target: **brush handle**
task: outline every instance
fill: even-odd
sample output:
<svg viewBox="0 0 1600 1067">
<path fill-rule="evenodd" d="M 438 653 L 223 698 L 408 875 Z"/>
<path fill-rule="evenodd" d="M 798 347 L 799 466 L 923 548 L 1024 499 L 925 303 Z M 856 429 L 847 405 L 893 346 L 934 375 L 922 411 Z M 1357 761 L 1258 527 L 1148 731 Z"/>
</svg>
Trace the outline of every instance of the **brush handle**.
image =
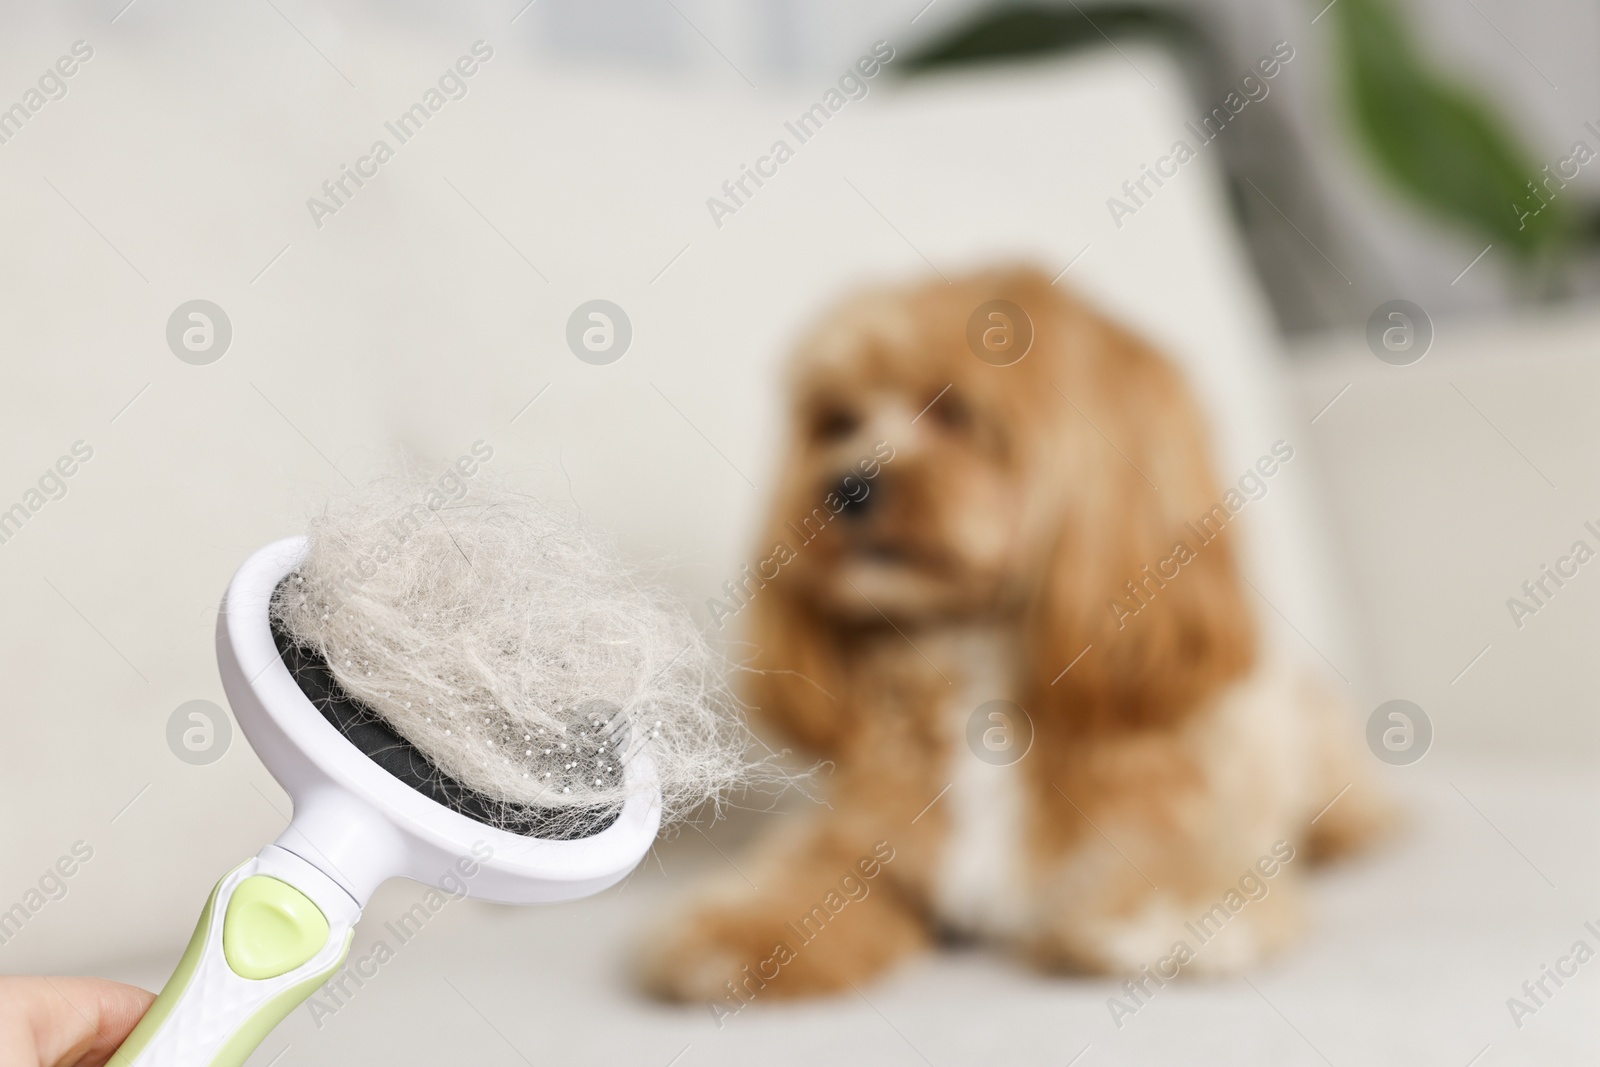
<svg viewBox="0 0 1600 1067">
<path fill-rule="evenodd" d="M 271 1030 L 335 973 L 346 957 L 361 909 L 348 893 L 315 866 L 277 846 L 270 846 L 223 877 L 214 889 L 180 963 L 155 1003 L 109 1062 L 112 1067 L 240 1067 Z"/>
</svg>

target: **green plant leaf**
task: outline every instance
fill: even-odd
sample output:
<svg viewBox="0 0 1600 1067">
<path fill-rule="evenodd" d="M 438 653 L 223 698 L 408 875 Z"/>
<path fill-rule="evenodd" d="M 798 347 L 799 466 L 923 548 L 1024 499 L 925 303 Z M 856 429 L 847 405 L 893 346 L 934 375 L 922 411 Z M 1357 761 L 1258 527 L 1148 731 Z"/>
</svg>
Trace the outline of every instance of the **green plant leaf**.
<svg viewBox="0 0 1600 1067">
<path fill-rule="evenodd" d="M 1341 27 L 1342 61 L 1350 109 L 1362 140 L 1385 175 L 1405 194 L 1437 215 L 1530 257 L 1572 235 L 1573 217 L 1570 203 L 1541 189 L 1546 204 L 1535 198 L 1527 183 L 1543 179 L 1539 166 L 1532 162 L 1490 107 L 1470 92 L 1431 73 L 1404 24 L 1387 0 L 1340 0 L 1335 10 Z"/>
</svg>

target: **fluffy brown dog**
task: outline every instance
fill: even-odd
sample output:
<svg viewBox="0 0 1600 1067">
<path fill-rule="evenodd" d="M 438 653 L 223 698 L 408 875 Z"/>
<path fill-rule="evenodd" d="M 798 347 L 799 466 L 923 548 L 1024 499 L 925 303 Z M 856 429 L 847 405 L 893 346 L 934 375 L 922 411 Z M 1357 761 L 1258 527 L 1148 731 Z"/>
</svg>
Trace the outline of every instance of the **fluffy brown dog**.
<svg viewBox="0 0 1600 1067">
<path fill-rule="evenodd" d="M 1283 944 L 1296 928 L 1298 883 L 1309 860 L 1350 849 L 1377 827 L 1380 812 L 1338 710 L 1313 681 L 1259 650 L 1250 597 L 1234 562 L 1232 515 L 1209 465 L 1201 416 L 1179 373 L 1145 344 L 1028 268 L 864 293 L 837 310 L 803 344 L 793 367 L 793 438 L 760 560 L 744 583 L 757 651 L 749 697 L 764 718 L 833 764 L 827 806 L 795 818 L 652 940 L 644 976 L 659 994 L 737 1007 L 752 998 L 832 990 L 863 981 L 942 933 L 987 939 L 1052 968 L 1132 974 L 1238 970 Z"/>
</svg>

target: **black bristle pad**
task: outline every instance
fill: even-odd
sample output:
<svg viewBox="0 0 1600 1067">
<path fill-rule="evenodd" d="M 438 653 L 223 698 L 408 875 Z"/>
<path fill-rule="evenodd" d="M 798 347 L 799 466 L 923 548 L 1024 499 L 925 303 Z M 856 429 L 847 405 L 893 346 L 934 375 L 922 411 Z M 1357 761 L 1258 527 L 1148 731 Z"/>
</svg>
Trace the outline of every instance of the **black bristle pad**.
<svg viewBox="0 0 1600 1067">
<path fill-rule="evenodd" d="M 301 644 L 274 621 L 271 628 L 280 657 L 303 693 L 329 723 L 354 746 L 393 777 L 437 803 L 472 820 L 521 836 L 554 840 L 567 840 L 593 836 L 611 826 L 620 813 L 617 808 L 587 809 L 549 809 L 500 801 L 467 787 L 441 770 L 419 749 L 392 729 L 376 712 L 345 695 L 321 654 Z"/>
</svg>

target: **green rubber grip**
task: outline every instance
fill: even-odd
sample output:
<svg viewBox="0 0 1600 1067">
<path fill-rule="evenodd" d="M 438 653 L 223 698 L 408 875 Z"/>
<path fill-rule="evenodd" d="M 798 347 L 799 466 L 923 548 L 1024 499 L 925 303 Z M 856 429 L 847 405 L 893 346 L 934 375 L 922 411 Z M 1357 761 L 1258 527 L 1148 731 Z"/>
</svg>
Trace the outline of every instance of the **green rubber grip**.
<svg viewBox="0 0 1600 1067">
<path fill-rule="evenodd" d="M 121 1047 L 113 1055 L 109 1063 L 117 1067 L 130 1067 L 165 1023 L 192 979 L 200 961 L 210 927 L 218 892 L 222 884 L 220 880 L 212 891 L 182 958 L 161 993 Z"/>
<path fill-rule="evenodd" d="M 326 946 L 330 934 L 328 920 L 303 893 L 278 879 L 256 874 L 234 886 L 224 919 L 220 946 L 228 969 L 241 980 L 262 981 L 282 976 L 305 964 Z M 114 1067 L 136 1067 L 136 1061 L 168 1023 L 193 982 L 208 947 L 220 890 L 232 872 L 214 887 L 181 960 L 156 1001 L 108 1063 Z M 209 1062 L 191 1067 L 241 1067 L 270 1031 L 332 976 L 346 959 L 355 931 L 347 931 L 340 953 L 328 966 L 263 1002 L 237 1026 Z"/>
</svg>

